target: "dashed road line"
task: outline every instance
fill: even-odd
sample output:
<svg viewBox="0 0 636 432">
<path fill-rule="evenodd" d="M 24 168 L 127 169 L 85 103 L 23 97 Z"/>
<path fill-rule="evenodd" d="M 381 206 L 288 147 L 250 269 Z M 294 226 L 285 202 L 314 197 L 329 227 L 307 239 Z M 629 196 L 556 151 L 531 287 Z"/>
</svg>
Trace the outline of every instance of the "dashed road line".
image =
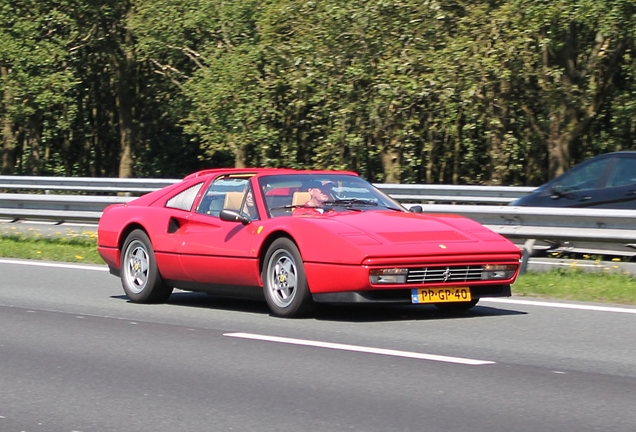
<svg viewBox="0 0 636 432">
<path fill-rule="evenodd" d="M 455 357 L 438 355 L 378 348 L 352 345 L 326 342 L 298 339 L 246 333 L 227 333 L 223 336 L 238 338 L 280 343 L 331 349 L 381 355 L 416 359 L 459 364 L 472 366 L 496 364 L 492 361 Z"/>
</svg>

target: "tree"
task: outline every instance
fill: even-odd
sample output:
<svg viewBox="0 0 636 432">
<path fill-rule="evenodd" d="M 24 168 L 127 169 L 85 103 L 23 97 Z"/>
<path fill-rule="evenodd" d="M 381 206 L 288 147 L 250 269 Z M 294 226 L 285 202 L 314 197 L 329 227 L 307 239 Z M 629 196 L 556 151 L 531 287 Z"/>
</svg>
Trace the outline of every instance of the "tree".
<svg viewBox="0 0 636 432">
<path fill-rule="evenodd" d="M 547 142 L 548 176 L 553 177 L 565 171 L 576 158 L 577 148 L 615 93 L 625 71 L 623 66 L 629 63 L 634 45 L 633 31 L 635 27 L 636 5 L 632 2 L 623 0 L 600 2 L 585 0 L 574 2 L 564 1 L 542 2 L 520 1 L 515 26 L 527 28 L 525 34 L 518 34 L 525 39 L 525 49 L 519 53 L 527 68 L 531 84 L 538 89 L 537 97 L 523 102 L 523 107 L 540 138 Z"/>
<path fill-rule="evenodd" d="M 69 18 L 62 10 L 65 3 L 53 4 L 30 0 L 4 0 L 0 5 L 0 38 L 3 42 L 0 46 L 0 74 L 3 98 L 0 113 L 2 117 L 3 138 L 1 174 L 10 174 L 15 171 L 16 163 L 23 161 L 22 154 L 27 154 L 23 169 L 30 174 L 37 174 L 41 171 L 42 153 L 48 153 L 49 145 L 43 125 L 46 121 L 54 128 L 68 131 L 70 112 L 66 112 L 66 116 L 60 115 L 69 97 L 68 93 L 73 85 L 73 75 L 59 59 L 64 58 L 67 41 L 75 36 L 77 30 L 69 25 Z"/>
</svg>

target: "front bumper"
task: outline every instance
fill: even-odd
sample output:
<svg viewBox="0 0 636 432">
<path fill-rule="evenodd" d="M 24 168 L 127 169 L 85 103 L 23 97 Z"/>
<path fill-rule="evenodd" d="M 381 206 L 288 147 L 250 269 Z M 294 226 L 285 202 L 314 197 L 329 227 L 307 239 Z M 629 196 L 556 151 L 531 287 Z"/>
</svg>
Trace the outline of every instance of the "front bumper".
<svg viewBox="0 0 636 432">
<path fill-rule="evenodd" d="M 332 293 L 313 294 L 313 300 L 318 303 L 341 304 L 349 304 L 353 303 L 364 304 L 411 304 L 411 289 L 388 289 L 386 290 L 375 290 L 355 291 Z M 505 285 L 483 285 L 470 287 L 471 293 L 473 299 L 478 299 L 482 297 L 511 297 L 511 288 L 509 284 Z"/>
</svg>

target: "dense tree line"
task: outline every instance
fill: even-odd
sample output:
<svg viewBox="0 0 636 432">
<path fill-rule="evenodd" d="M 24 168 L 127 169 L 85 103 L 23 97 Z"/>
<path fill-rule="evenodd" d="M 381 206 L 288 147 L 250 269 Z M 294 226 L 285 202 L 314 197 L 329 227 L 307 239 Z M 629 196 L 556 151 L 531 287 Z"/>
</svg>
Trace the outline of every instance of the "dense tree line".
<svg viewBox="0 0 636 432">
<path fill-rule="evenodd" d="M 636 123 L 636 0 L 489 0 L 259 0 L 225 1 L 213 0 L 0 0 L 0 113 L 2 132 L 2 174 L 83 176 L 176 177 L 206 166 L 252 166 L 349 169 L 373 181 L 431 183 L 540 184 L 583 159 L 603 152 L 633 148 Z"/>
</svg>

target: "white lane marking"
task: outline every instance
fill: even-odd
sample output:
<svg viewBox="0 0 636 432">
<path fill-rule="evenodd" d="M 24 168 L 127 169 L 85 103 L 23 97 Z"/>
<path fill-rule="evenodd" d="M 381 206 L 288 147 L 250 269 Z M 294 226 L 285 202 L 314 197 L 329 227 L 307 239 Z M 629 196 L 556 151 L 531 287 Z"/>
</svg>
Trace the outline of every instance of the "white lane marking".
<svg viewBox="0 0 636 432">
<path fill-rule="evenodd" d="M 298 345 L 332 349 L 357 352 L 383 355 L 416 359 L 470 365 L 480 365 L 495 364 L 495 362 L 482 360 L 445 356 L 403 351 L 360 346 L 325 342 L 298 339 L 263 335 L 244 333 L 227 333 L 223 336 L 239 338 Z"/>
<path fill-rule="evenodd" d="M 535 306 L 570 309 L 586 310 L 606 312 L 619 313 L 636 314 L 636 309 L 632 309 L 612 307 L 558 303 L 538 301 L 519 300 L 499 298 L 481 298 L 481 302 L 503 303 Z M 62 263 L 42 262 L 35 260 L 24 260 L 0 259 L 0 263 L 22 265 L 26 265 L 46 267 L 86 270 L 97 271 L 109 271 L 108 266 L 88 265 L 78 265 Z"/>
<path fill-rule="evenodd" d="M 577 267 L 594 268 L 601 269 L 616 265 L 617 263 L 612 262 L 611 265 L 600 264 L 596 263 L 592 263 L 588 264 L 580 261 L 564 262 L 556 262 L 552 260 L 544 260 L 544 261 L 533 259 L 531 264 L 547 265 L 567 267 Z M 622 264 L 621 262 L 617 264 Z"/>
<path fill-rule="evenodd" d="M 636 309 L 590 305 L 586 305 L 563 303 L 559 303 L 539 301 L 522 300 L 498 298 L 483 298 L 479 300 L 485 302 L 526 305 L 544 307 L 570 309 L 585 310 L 605 312 L 619 313 L 636 314 Z"/>
<path fill-rule="evenodd" d="M 20 260 L 4 259 L 0 259 L 0 263 L 32 266 L 51 267 L 57 268 L 76 269 L 84 270 L 103 271 L 109 271 L 108 266 L 86 265 L 77 265 L 64 263 L 42 262 L 35 260 Z"/>
</svg>

